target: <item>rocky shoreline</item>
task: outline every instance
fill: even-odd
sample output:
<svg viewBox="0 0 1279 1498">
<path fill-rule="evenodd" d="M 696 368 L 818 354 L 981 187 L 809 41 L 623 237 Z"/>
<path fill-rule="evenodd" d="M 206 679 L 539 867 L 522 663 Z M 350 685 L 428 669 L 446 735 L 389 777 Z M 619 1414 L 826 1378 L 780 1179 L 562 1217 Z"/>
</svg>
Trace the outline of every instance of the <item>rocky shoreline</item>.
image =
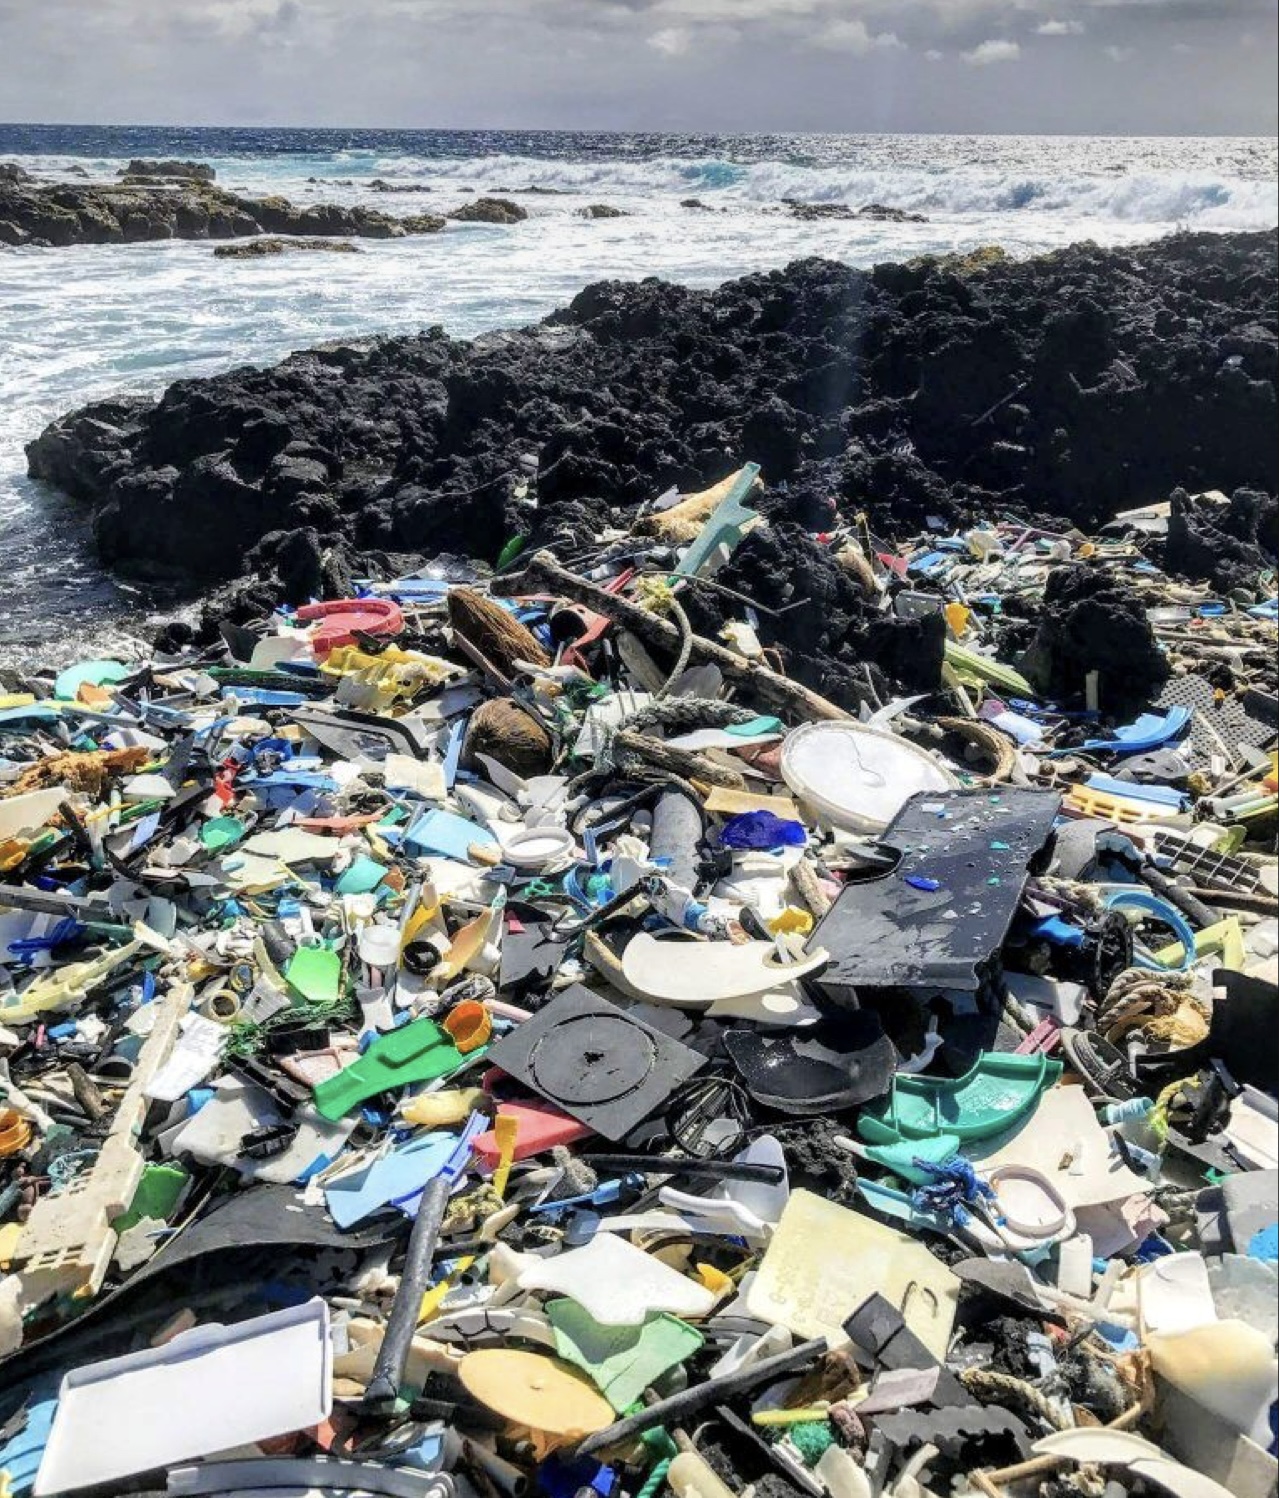
<svg viewBox="0 0 1279 1498">
<path fill-rule="evenodd" d="M 175 239 L 217 240 L 266 235 L 315 236 L 352 236 L 384 240 L 440 231 L 446 223 L 440 215 L 425 213 L 396 217 L 368 207 L 327 204 L 298 205 L 280 196 L 246 197 L 221 188 L 207 177 L 184 176 L 171 171 L 128 173 L 120 182 L 46 183 L 36 181 L 20 170 L 0 176 L 0 245 L 42 247 L 121 244 Z M 189 164 L 151 163 L 162 167 Z"/>
<path fill-rule="evenodd" d="M 1173 489 L 1240 491 L 1227 517 L 1181 528 L 1186 568 L 1229 584 L 1235 548 L 1251 561 L 1276 547 L 1276 233 L 1182 235 L 1130 250 L 1083 245 L 1017 264 L 998 254 L 882 265 L 867 273 L 816 259 L 700 292 L 656 281 L 593 284 L 539 326 L 462 342 L 435 328 L 414 336 L 351 341 L 296 354 L 274 367 L 175 383 L 158 400 L 132 397 L 97 402 L 58 420 L 27 447 L 30 473 L 90 506 L 102 560 L 139 576 L 182 577 L 201 587 L 249 577 L 301 600 L 393 554 L 421 558 L 459 549 L 491 564 L 514 537 L 567 554 L 673 484 L 687 491 L 717 481 L 748 456 L 763 466 L 770 517 L 815 533 L 862 513 L 881 536 L 1011 514 L 1095 526 L 1120 509 L 1167 500 Z"/>
</svg>

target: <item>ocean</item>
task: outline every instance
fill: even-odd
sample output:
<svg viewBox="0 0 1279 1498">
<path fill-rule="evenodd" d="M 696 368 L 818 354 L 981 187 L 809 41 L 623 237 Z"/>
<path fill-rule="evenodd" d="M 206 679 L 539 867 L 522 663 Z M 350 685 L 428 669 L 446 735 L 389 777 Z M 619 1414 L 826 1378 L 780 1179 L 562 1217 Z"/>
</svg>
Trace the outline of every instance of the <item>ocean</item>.
<svg viewBox="0 0 1279 1498">
<path fill-rule="evenodd" d="M 1088 238 L 1107 245 L 1143 241 L 1183 228 L 1222 231 L 1273 227 L 1279 219 L 1274 139 L 705 135 L 42 126 L 0 125 L 0 156 L 41 177 L 110 179 L 130 156 L 191 158 L 214 165 L 220 186 L 314 202 L 367 203 L 393 213 L 448 210 L 481 193 L 516 193 L 531 217 L 513 228 L 458 224 L 437 235 L 361 244 L 363 255 L 215 261 L 209 243 L 167 242 L 123 246 L 0 250 L 0 531 L 7 581 L 0 609 L 0 663 L 126 649 L 161 601 L 102 573 L 79 510 L 26 478 L 23 446 L 56 415 L 120 390 L 157 393 L 173 380 L 263 363 L 334 337 L 411 331 L 437 324 L 462 337 L 537 320 L 595 279 L 655 276 L 700 286 L 816 254 L 858 265 L 997 244 L 1022 257 Z M 782 200 L 890 206 L 926 216 L 925 224 L 795 219 Z M 587 221 L 577 211 L 594 202 L 617 207 L 625 217 Z M 375 177 L 414 190 L 387 194 L 370 187 Z M 712 212 L 681 206 L 694 197 Z"/>
</svg>

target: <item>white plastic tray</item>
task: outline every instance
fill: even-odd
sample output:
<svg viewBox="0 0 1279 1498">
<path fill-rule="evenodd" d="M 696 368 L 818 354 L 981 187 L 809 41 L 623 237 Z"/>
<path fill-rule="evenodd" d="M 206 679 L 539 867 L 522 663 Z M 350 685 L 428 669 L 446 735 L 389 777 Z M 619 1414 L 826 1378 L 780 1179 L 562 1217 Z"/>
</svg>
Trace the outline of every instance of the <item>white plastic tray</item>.
<svg viewBox="0 0 1279 1498">
<path fill-rule="evenodd" d="M 201 1325 L 160 1347 L 77 1368 L 63 1378 L 55 1418 L 33 1490 L 37 1498 L 102 1483 L 312 1427 L 329 1415 L 332 1397 L 331 1352 L 328 1306 L 317 1297 L 304 1304 L 233 1325 Z"/>
</svg>

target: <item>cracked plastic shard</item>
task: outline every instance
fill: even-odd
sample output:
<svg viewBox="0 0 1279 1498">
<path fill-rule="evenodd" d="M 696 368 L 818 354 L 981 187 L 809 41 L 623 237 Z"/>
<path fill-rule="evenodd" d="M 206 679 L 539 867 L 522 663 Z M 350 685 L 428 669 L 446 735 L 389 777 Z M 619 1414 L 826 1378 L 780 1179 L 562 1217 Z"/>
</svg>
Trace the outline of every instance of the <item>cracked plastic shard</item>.
<svg viewBox="0 0 1279 1498">
<path fill-rule="evenodd" d="M 131 1082 L 121 1101 L 111 1129 L 93 1166 L 56 1195 L 46 1195 L 36 1203 L 15 1249 L 23 1311 L 29 1311 L 55 1295 L 90 1296 L 98 1291 L 107 1272 L 118 1236 L 110 1223 L 129 1208 L 146 1163 L 137 1141 L 148 1106 L 145 1089 L 173 1048 L 182 1018 L 190 1006 L 193 990 L 188 984 L 175 984 L 158 1004 L 154 1024 L 138 1056 Z"/>
<path fill-rule="evenodd" d="M 918 1241 L 860 1214 L 801 1189 L 793 1191 L 745 1300 L 748 1313 L 773 1325 L 782 1325 L 801 1338 L 825 1336 L 834 1347 L 848 1342 L 842 1324 L 870 1293 L 877 1290 L 899 1310 L 908 1326 L 939 1361 L 946 1357 L 961 1281 Z"/>
</svg>

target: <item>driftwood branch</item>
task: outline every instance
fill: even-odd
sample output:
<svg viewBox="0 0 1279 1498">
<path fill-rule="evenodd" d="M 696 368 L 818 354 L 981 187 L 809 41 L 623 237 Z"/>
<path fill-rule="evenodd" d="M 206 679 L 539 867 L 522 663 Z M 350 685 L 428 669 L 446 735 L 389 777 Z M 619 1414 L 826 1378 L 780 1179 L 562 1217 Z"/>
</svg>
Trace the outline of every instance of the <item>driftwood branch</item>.
<svg viewBox="0 0 1279 1498">
<path fill-rule="evenodd" d="M 536 552 L 522 572 L 495 579 L 492 590 L 512 598 L 541 592 L 554 594 L 585 606 L 623 626 L 646 645 L 672 656 L 678 653 L 684 640 L 679 628 L 663 618 L 563 568 L 549 551 Z M 743 693 L 776 714 L 796 721 L 849 719 L 850 715 L 817 693 L 700 635 L 692 634 L 690 660 L 715 664 Z"/>
</svg>

